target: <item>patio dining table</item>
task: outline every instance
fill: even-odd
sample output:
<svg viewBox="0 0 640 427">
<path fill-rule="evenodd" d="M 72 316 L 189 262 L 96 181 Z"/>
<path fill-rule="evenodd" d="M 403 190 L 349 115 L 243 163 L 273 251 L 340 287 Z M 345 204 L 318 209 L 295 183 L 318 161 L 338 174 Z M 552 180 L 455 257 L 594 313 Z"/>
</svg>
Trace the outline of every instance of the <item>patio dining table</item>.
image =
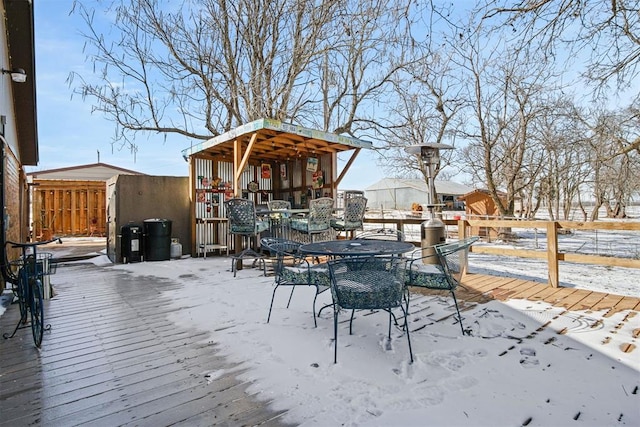
<svg viewBox="0 0 640 427">
<path fill-rule="evenodd" d="M 412 243 L 397 241 L 368 239 L 356 240 L 339 240 L 323 241 L 305 244 L 299 247 L 300 252 L 308 255 L 336 257 L 369 256 L 403 254 L 411 251 L 416 248 Z"/>
</svg>

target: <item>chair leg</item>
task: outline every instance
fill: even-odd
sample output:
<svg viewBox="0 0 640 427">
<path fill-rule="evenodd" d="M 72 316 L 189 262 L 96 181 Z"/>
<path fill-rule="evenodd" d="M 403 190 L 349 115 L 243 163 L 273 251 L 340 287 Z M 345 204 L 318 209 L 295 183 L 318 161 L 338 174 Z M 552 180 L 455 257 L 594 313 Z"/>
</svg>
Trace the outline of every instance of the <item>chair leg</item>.
<svg viewBox="0 0 640 427">
<path fill-rule="evenodd" d="M 355 309 L 352 309 L 351 318 L 350 316 L 349 332 L 351 336 L 352 334 L 352 325 L 354 317 L 355 311 Z"/>
<path fill-rule="evenodd" d="M 337 363 L 337 347 L 338 345 L 337 341 L 338 327 L 338 311 L 334 303 L 334 364 Z"/>
<path fill-rule="evenodd" d="M 414 361 L 413 357 L 412 348 L 410 337 L 410 330 L 408 322 L 408 309 L 406 312 L 402 306 L 400 306 L 400 307 L 404 313 L 405 319 L 405 324 L 406 328 L 405 328 L 407 336 L 408 343 L 410 355 L 410 360 L 412 364 Z"/>
<path fill-rule="evenodd" d="M 405 311 L 407 316 L 409 313 L 410 292 L 410 291 L 406 286 L 405 288 Z M 407 323 L 405 319 L 405 326 L 406 324 Z"/>
<path fill-rule="evenodd" d="M 276 285 L 273 291 L 272 296 L 271 302 L 268 315 L 267 322 L 268 324 L 270 320 L 270 316 L 272 311 L 272 307 L 274 302 L 275 296 L 276 291 L 279 285 Z"/>
<path fill-rule="evenodd" d="M 465 331 L 463 325 L 462 317 L 460 313 L 455 293 L 452 289 L 451 291 L 451 294 L 453 298 L 456 309 L 458 316 L 458 318 L 463 336 L 465 335 Z"/>
<path fill-rule="evenodd" d="M 325 308 L 334 307 L 334 304 L 332 303 L 330 304 L 328 304 L 324 306 L 318 311 L 317 316 L 318 317 L 320 317 L 321 313 Z M 317 298 L 317 293 L 316 296 Z"/>
<path fill-rule="evenodd" d="M 317 329 L 317 325 L 316 306 L 316 302 L 318 294 L 318 288 L 316 285 L 316 291 L 313 302 L 313 309 L 314 321 L 314 325 Z M 319 316 L 322 309 L 318 312 L 318 316 Z M 324 306 L 323 308 L 325 308 Z"/>
<path fill-rule="evenodd" d="M 292 285 L 292 289 L 290 294 L 286 308 L 289 308 L 290 303 L 292 299 L 293 294 L 295 289 L 295 285 Z"/>
</svg>

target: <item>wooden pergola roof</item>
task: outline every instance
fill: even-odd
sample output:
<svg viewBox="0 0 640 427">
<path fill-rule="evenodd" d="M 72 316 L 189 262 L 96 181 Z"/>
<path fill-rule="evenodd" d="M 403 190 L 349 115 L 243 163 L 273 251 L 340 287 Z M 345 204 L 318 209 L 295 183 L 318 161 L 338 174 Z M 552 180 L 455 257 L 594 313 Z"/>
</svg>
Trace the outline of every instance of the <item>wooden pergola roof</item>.
<svg viewBox="0 0 640 427">
<path fill-rule="evenodd" d="M 374 147 L 371 142 L 336 134 L 315 130 L 270 119 L 259 119 L 241 126 L 182 151 L 183 157 L 187 160 L 193 156 L 202 157 L 227 158 L 234 163 L 234 188 L 238 191 L 238 183 L 241 172 L 251 159 L 262 162 L 283 162 L 299 158 L 317 157 L 322 155 L 329 154 L 335 159 L 338 152 L 353 151 L 341 173 L 332 180 L 332 186 L 336 189 L 362 148 L 370 149 Z"/>
<path fill-rule="evenodd" d="M 230 156 L 234 150 L 234 143 L 239 142 L 247 147 L 252 157 L 265 161 L 283 161 L 300 157 L 312 157 L 327 154 L 333 154 L 344 151 L 364 148 L 371 149 L 373 146 L 371 142 L 285 123 L 276 120 L 266 119 L 259 119 L 181 151 L 185 160 L 194 155 L 209 155 L 213 157 Z"/>
</svg>

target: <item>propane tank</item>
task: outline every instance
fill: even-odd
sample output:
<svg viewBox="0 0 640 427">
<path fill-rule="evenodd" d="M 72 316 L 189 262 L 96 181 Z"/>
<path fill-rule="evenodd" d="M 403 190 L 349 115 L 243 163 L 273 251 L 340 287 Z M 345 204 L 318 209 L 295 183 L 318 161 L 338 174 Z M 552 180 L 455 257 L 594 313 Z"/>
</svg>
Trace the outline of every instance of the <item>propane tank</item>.
<svg viewBox="0 0 640 427">
<path fill-rule="evenodd" d="M 438 262 L 434 246 L 446 242 L 445 224 L 443 223 L 441 219 L 432 214 L 432 218 L 422 223 L 421 230 L 421 240 L 422 256 L 425 257 L 429 256 L 428 258 L 424 258 L 422 262 L 425 264 L 437 264 Z"/>
<path fill-rule="evenodd" d="M 172 259 L 178 259 L 182 257 L 182 246 L 179 242 L 179 238 L 172 238 L 171 241 L 170 251 L 170 255 Z"/>
</svg>

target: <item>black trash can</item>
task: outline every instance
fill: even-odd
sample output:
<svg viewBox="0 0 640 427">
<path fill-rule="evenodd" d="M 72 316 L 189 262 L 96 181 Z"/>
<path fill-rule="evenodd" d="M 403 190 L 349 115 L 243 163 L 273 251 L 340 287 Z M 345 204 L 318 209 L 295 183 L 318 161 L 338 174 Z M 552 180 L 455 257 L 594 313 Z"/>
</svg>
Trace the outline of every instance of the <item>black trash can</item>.
<svg viewBox="0 0 640 427">
<path fill-rule="evenodd" d="M 161 261 L 170 259 L 171 245 L 171 229 L 172 221 L 165 219 L 147 219 L 143 221 L 144 227 L 144 261 Z"/>
<path fill-rule="evenodd" d="M 142 226 L 135 224 L 128 224 L 121 227 L 121 255 L 123 263 L 127 263 L 140 262 L 142 258 Z"/>
</svg>

